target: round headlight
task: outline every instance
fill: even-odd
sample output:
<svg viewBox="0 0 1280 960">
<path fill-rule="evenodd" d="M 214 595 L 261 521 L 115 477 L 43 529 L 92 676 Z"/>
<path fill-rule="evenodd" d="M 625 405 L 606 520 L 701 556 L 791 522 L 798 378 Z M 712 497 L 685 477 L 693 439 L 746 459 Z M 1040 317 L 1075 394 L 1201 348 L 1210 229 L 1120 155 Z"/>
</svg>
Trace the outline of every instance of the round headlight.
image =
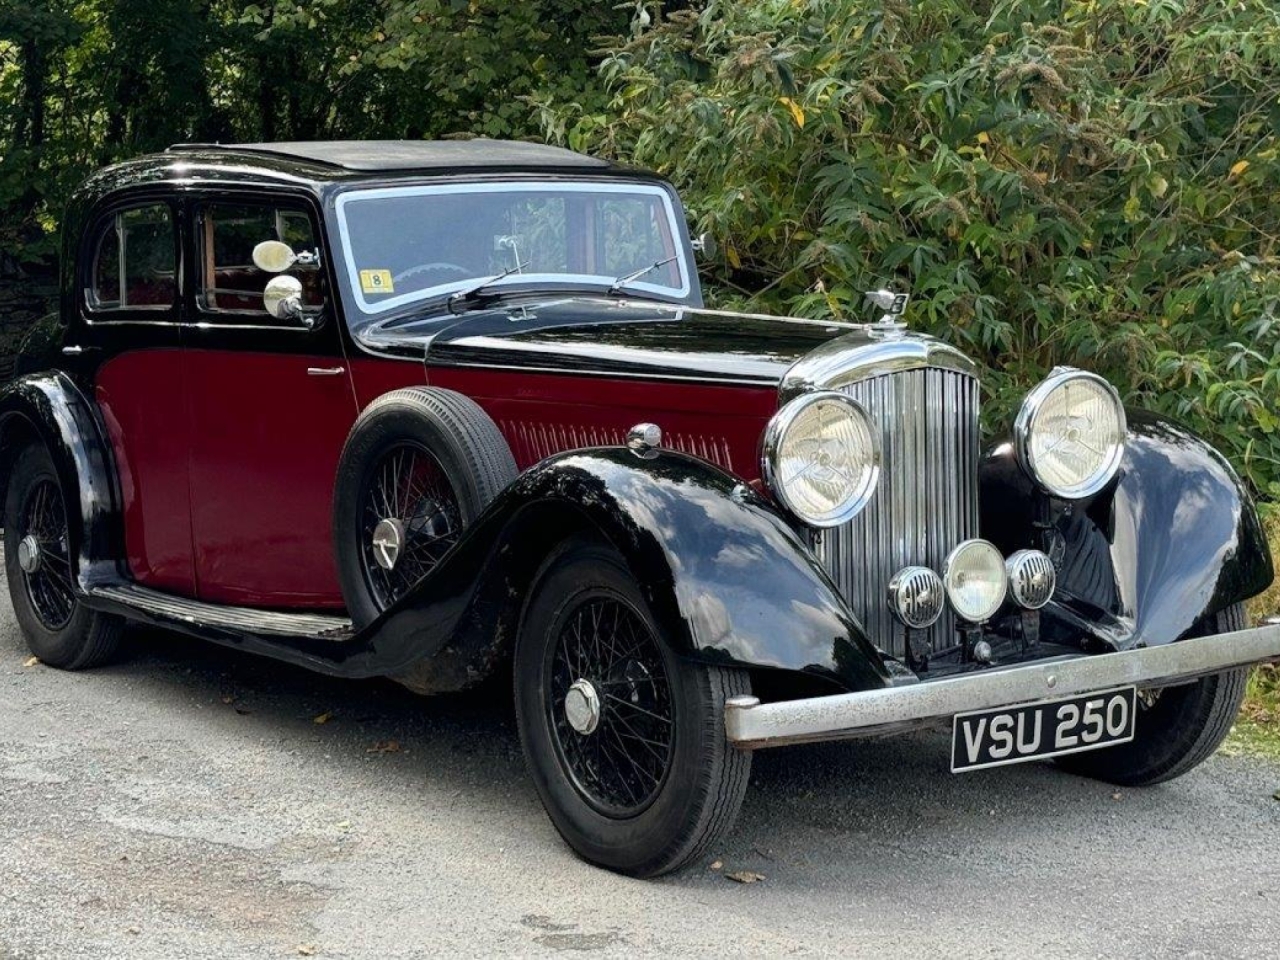
<svg viewBox="0 0 1280 960">
<path fill-rule="evenodd" d="M 877 485 L 879 473 L 879 451 L 875 427 L 862 407 L 842 393 L 826 392 L 804 395 L 788 403 L 772 418 L 765 432 L 763 466 L 765 480 L 784 506 L 804 522 L 813 526 L 828 527 L 845 523 L 863 509 Z"/>
<path fill-rule="evenodd" d="M 1122 458 L 1127 427 L 1125 413 L 1117 392 L 1106 380 L 1094 374 L 1070 368 L 1059 368 L 1028 394 L 1015 422 L 1015 437 L 1019 460 L 1032 478 L 1051 494 L 1064 499 L 1077 499 L 1090 496 L 1102 489 L 1114 476 Z"/>
<path fill-rule="evenodd" d="M 1006 596 L 1007 578 L 1004 560 L 997 548 L 987 541 L 975 539 L 963 542 L 952 550 L 945 561 L 943 579 L 948 598 L 957 615 L 969 622 L 980 623 L 989 619 L 998 611 Z"/>
</svg>

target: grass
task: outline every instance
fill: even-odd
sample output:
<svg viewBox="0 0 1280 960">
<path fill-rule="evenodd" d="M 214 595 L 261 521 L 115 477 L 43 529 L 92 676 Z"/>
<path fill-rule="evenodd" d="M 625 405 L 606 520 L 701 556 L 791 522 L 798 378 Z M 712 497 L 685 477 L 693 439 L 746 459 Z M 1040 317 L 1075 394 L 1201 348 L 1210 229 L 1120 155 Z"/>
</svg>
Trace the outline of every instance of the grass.
<svg viewBox="0 0 1280 960">
<path fill-rule="evenodd" d="M 1280 669 L 1275 664 L 1256 669 L 1250 679 L 1248 693 L 1240 716 L 1223 748 L 1226 752 L 1262 755 L 1280 759 Z M 1280 614 L 1280 577 L 1268 589 L 1248 604 L 1251 623 L 1258 623 L 1266 617 Z M 1280 509 L 1272 509 L 1263 517 L 1273 557 L 1280 563 Z"/>
</svg>

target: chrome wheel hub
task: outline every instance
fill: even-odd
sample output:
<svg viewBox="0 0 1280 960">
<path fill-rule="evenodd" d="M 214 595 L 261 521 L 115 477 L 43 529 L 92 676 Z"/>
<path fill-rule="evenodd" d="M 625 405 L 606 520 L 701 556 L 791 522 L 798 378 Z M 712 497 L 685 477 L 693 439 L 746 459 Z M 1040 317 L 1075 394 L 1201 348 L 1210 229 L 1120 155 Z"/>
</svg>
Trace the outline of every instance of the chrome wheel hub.
<svg viewBox="0 0 1280 960">
<path fill-rule="evenodd" d="M 375 561 L 382 570 L 389 571 L 394 569 L 400 557 L 404 541 L 404 526 L 401 520 L 394 518 L 382 519 L 376 526 L 372 536 L 372 546 Z"/>
<path fill-rule="evenodd" d="M 590 735 L 598 728 L 601 707 L 599 695 L 590 681 L 578 678 L 570 687 L 565 696 L 564 707 L 566 718 L 571 728 L 580 735 Z"/>
<path fill-rule="evenodd" d="M 39 569 L 41 561 L 41 553 L 38 541 L 33 535 L 28 534 L 19 541 L 17 552 L 18 565 L 24 573 L 30 574 L 34 573 Z"/>
</svg>

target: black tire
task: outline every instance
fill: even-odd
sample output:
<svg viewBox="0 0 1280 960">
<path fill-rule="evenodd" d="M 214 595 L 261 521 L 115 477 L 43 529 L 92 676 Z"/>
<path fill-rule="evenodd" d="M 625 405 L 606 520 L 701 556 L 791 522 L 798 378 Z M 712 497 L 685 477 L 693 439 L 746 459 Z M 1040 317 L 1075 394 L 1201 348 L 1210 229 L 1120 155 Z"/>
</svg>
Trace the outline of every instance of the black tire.
<svg viewBox="0 0 1280 960">
<path fill-rule="evenodd" d="M 592 541 L 572 540 L 553 556 L 538 575 L 524 614 L 515 652 L 515 701 L 518 726 L 528 769 L 552 822 L 567 843 L 583 860 L 632 876 L 649 877 L 675 870 L 703 855 L 731 827 L 748 785 L 751 754 L 731 748 L 724 733 L 725 699 L 751 692 L 746 671 L 692 663 L 675 656 L 664 641 L 633 579 L 615 550 Z M 573 729 L 558 691 L 571 673 L 562 667 L 599 640 L 605 646 L 625 635 L 628 651 L 621 658 L 616 646 L 580 668 L 602 692 L 597 724 L 588 734 Z M 617 756 L 629 751 L 633 759 L 605 762 L 610 734 Z M 569 639 L 574 624 L 586 624 L 593 639 Z M 592 622 L 603 623 L 610 609 L 615 611 L 611 627 L 590 629 Z M 647 720 L 649 725 L 638 732 L 630 724 Z M 615 730 L 630 730 L 626 744 Z M 670 716 L 665 729 L 654 716 Z"/>
<path fill-rule="evenodd" d="M 62 487 L 49 454 L 43 446 L 33 445 L 19 453 L 11 473 L 4 505 L 4 542 L 6 575 L 15 616 L 31 652 L 47 665 L 68 670 L 86 669 L 106 662 L 117 653 L 123 629 L 121 618 L 89 609 L 82 603 L 74 583 L 69 551 L 68 519 Z M 19 561 L 20 545 L 29 535 L 38 546 L 39 562 L 35 570 L 25 572 Z"/>
<path fill-rule="evenodd" d="M 423 387 L 396 390 L 374 400 L 357 419 L 344 446 L 335 483 L 333 532 L 340 583 L 349 613 L 357 628 L 372 621 L 428 571 L 491 500 L 517 477 L 517 470 L 509 448 L 492 419 L 473 401 L 453 391 Z M 371 543 L 380 514 L 397 521 L 404 546 L 391 570 L 380 567 Z M 388 474 L 398 486 L 396 471 L 408 460 L 410 473 L 402 488 L 395 486 L 394 507 L 379 497 L 379 484 L 386 485 Z"/>
<path fill-rule="evenodd" d="M 1244 697 L 1249 672 L 1247 667 L 1209 676 L 1190 684 L 1159 690 L 1148 704 L 1140 693 L 1134 739 L 1126 744 L 1060 758 L 1058 762 L 1063 769 L 1076 774 L 1124 786 L 1138 787 L 1157 784 L 1183 775 L 1211 756 L 1231 729 Z M 1243 605 L 1237 604 L 1208 619 L 1200 634 L 1207 635 L 1244 629 L 1247 621 Z"/>
</svg>

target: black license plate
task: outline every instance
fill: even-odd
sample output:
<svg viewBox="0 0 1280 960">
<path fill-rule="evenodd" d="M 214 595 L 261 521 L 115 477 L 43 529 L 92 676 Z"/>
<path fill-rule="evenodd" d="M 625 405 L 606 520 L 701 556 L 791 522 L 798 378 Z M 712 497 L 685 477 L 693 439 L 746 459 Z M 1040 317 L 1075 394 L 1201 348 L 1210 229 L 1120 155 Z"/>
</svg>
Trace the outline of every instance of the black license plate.
<svg viewBox="0 0 1280 960">
<path fill-rule="evenodd" d="M 1102 748 L 1133 740 L 1136 688 L 1130 687 L 1038 702 L 1015 707 L 958 714 L 953 719 L 952 772 L 958 773 Z"/>
</svg>

